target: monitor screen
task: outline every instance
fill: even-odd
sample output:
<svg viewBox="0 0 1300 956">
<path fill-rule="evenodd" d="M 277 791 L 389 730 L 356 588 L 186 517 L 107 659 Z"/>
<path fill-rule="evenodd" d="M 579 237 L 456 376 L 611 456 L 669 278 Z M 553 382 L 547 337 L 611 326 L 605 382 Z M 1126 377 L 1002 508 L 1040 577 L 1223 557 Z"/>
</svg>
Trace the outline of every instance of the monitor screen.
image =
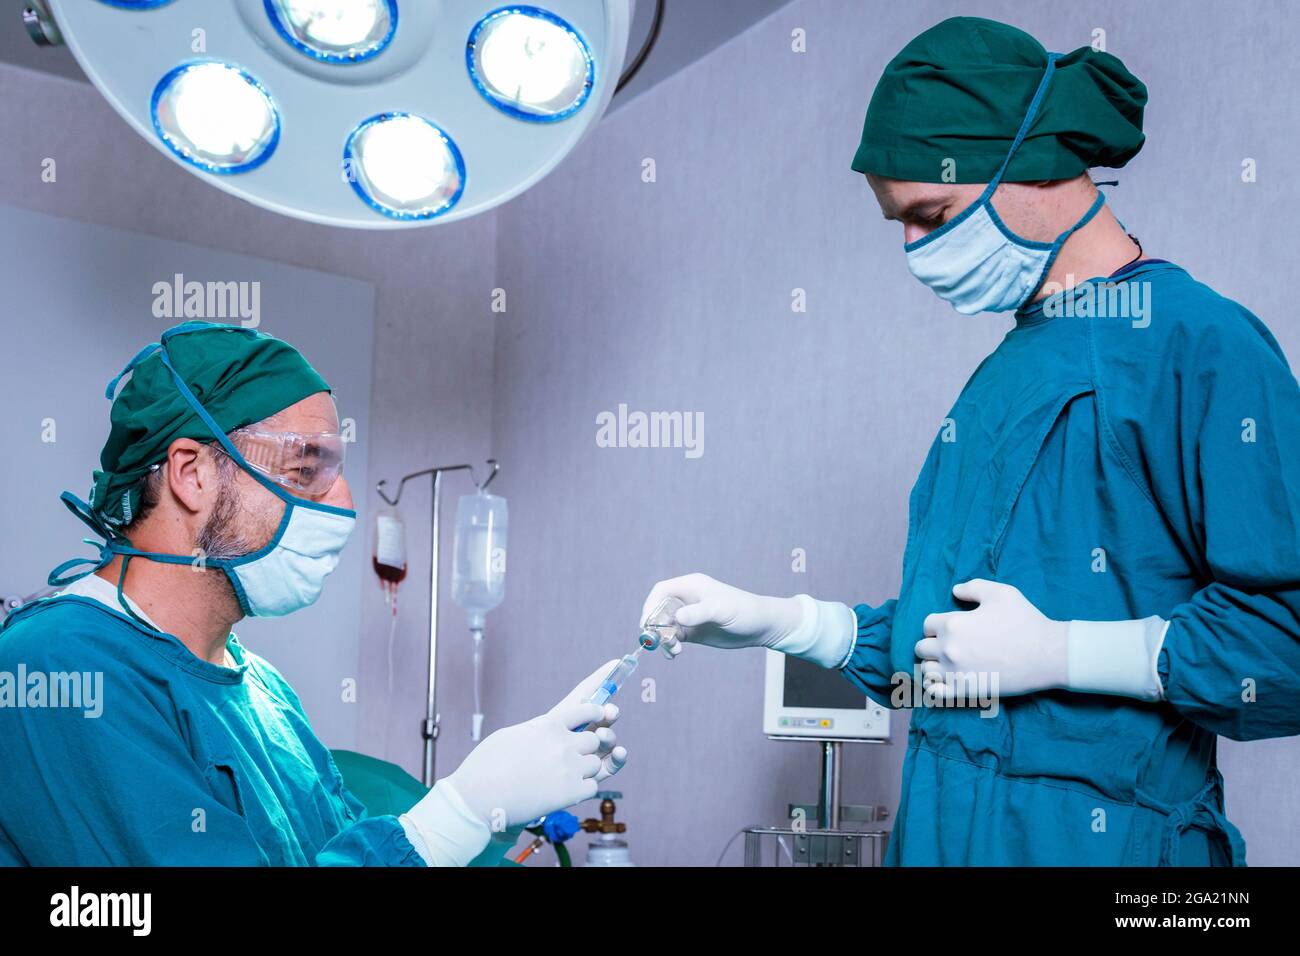
<svg viewBox="0 0 1300 956">
<path fill-rule="evenodd" d="M 827 709 L 847 709 L 864 708 L 868 705 L 866 696 L 837 670 L 824 668 L 794 657 L 786 657 L 782 706 Z"/>
</svg>

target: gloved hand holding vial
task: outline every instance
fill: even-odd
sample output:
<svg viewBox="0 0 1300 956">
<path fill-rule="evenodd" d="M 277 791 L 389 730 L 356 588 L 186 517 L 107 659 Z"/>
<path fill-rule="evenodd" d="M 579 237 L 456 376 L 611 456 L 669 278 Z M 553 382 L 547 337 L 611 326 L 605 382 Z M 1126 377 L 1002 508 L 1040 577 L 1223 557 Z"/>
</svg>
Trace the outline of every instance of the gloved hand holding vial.
<svg viewBox="0 0 1300 956">
<path fill-rule="evenodd" d="M 677 611 L 685 605 L 680 599 L 670 596 L 660 602 L 645 616 L 637 648 L 617 661 L 601 682 L 597 690 L 589 699 L 590 703 L 603 705 L 610 701 L 637 668 L 641 653 L 645 650 L 661 649 L 670 661 L 681 652 L 681 628 L 676 619 Z"/>
</svg>

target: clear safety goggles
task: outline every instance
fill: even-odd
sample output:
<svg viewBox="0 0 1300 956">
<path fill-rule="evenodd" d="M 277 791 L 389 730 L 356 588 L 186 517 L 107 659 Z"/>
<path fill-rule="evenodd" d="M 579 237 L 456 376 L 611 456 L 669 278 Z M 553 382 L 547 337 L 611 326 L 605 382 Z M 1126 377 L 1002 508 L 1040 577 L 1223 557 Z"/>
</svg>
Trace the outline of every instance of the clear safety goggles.
<svg viewBox="0 0 1300 956">
<path fill-rule="evenodd" d="M 343 473 L 346 443 L 339 432 L 298 433 L 261 431 L 254 429 L 242 429 L 232 434 L 232 441 L 250 466 L 269 479 L 305 497 L 314 498 L 325 496 Z"/>
</svg>

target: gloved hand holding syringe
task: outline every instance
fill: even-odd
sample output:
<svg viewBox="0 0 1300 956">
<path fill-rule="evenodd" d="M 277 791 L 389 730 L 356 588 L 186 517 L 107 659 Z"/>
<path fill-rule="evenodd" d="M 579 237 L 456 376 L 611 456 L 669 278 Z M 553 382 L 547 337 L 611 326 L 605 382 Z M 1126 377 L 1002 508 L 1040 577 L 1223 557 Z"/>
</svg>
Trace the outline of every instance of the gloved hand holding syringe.
<svg viewBox="0 0 1300 956">
<path fill-rule="evenodd" d="M 649 614 L 643 623 L 636 650 L 623 656 L 608 673 L 588 702 L 603 706 L 612 699 L 637 667 L 641 653 L 646 650 L 662 649 L 666 657 L 673 660 L 681 651 L 681 627 L 676 620 L 677 612 L 685 603 L 674 597 L 668 597 Z M 576 731 L 585 730 L 586 726 L 572 728 Z"/>
</svg>

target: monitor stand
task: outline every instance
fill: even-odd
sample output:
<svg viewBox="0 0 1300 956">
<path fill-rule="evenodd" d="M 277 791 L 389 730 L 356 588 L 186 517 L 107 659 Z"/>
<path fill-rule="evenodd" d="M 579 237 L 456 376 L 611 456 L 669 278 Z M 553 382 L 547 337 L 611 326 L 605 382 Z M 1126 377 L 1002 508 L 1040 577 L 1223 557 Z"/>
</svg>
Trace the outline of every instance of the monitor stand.
<svg viewBox="0 0 1300 956">
<path fill-rule="evenodd" d="M 814 805 L 788 804 L 788 815 L 793 825 L 786 827 L 750 827 L 745 830 L 745 865 L 872 866 L 881 866 L 889 832 L 879 829 L 864 829 L 859 825 L 877 822 L 888 818 L 888 809 L 882 806 L 841 804 L 842 748 L 844 743 L 885 743 L 889 741 L 825 739 L 814 740 L 821 748 L 821 767 L 818 803 Z M 773 737 L 769 739 L 810 741 L 807 737 Z M 859 827 L 845 827 L 856 823 Z M 767 859 L 770 846 L 771 860 Z"/>
</svg>

